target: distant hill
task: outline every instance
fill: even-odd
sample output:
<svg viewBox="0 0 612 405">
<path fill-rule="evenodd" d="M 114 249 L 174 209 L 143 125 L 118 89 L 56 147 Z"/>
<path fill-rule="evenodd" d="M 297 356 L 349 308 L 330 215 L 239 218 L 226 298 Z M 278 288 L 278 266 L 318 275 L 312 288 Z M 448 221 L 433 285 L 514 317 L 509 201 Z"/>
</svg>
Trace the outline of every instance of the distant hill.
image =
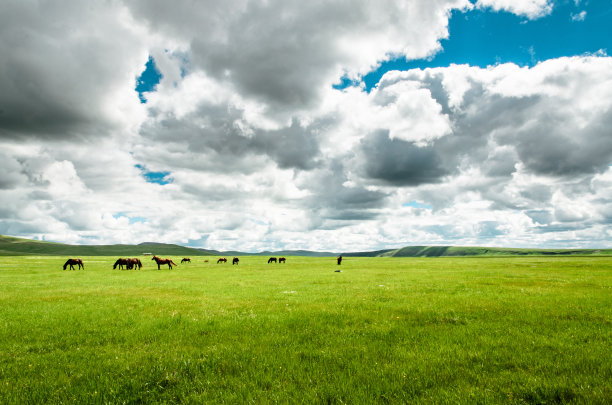
<svg viewBox="0 0 612 405">
<path fill-rule="evenodd" d="M 386 257 L 447 257 L 470 256 L 553 256 L 582 255 L 612 255 L 612 249 L 533 249 L 511 248 L 475 247 L 439 246 L 411 246 L 393 250 L 383 251 L 377 256 Z"/>
<path fill-rule="evenodd" d="M 31 240 L 0 235 L 0 256 L 27 255 L 46 255 L 69 256 L 139 256 L 145 253 L 150 253 L 158 255 L 189 256 L 199 256 L 212 255 L 206 251 L 171 244 L 153 243 L 149 242 L 136 245 L 125 245 L 121 244 L 113 245 L 70 245 L 51 242 Z"/>
<path fill-rule="evenodd" d="M 193 248 L 170 244 L 147 242 L 135 245 L 72 245 L 43 241 L 39 241 L 0 235 L 0 256 L 31 255 L 80 256 L 140 256 L 146 253 L 170 256 L 241 256 L 249 255 L 266 256 L 297 256 L 320 257 L 334 257 L 340 253 L 298 250 L 267 251 L 256 253 L 249 253 L 237 251 L 222 251 Z M 341 253 L 345 257 L 452 257 L 467 256 L 554 256 L 581 255 L 612 255 L 612 249 L 531 249 L 475 247 L 439 246 L 409 246 L 403 248 L 372 251 Z"/>
</svg>

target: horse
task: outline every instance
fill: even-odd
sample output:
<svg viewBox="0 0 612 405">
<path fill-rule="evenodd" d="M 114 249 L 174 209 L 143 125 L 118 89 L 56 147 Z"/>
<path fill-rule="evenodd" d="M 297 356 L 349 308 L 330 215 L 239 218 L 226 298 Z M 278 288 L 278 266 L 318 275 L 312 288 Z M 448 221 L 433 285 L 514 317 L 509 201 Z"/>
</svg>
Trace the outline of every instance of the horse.
<svg viewBox="0 0 612 405">
<path fill-rule="evenodd" d="M 278 260 L 279 265 L 280 263 L 284 263 L 286 262 L 286 258 L 284 257 L 280 257 Z"/>
<path fill-rule="evenodd" d="M 184 258 L 181 260 L 181 264 L 185 262 L 187 262 L 191 263 L 191 259 L 189 258 Z"/>
<path fill-rule="evenodd" d="M 165 265 L 166 263 L 169 267 L 169 269 L 172 269 L 172 265 L 178 266 L 171 259 L 165 258 L 160 258 L 156 256 L 153 256 L 152 260 L 155 260 L 158 266 L 158 270 L 160 270 L 160 265 Z"/>
<path fill-rule="evenodd" d="M 338 256 L 337 259 L 337 265 L 341 265 L 342 259 L 343 259 L 342 256 Z"/>
<path fill-rule="evenodd" d="M 234 257 L 232 261 L 233 266 L 235 264 L 237 265 L 239 262 L 239 258 L 235 257 Z"/>
<path fill-rule="evenodd" d="M 82 268 L 84 271 L 84 264 L 82 260 L 83 259 L 78 258 L 76 259 L 68 259 L 64 265 L 63 266 L 63 270 L 67 270 L 66 269 L 69 265 L 70 269 L 71 270 L 75 270 L 73 266 L 76 265 L 77 265 L 80 270 Z"/>
<path fill-rule="evenodd" d="M 127 268 L 130 269 L 134 268 L 135 270 L 136 266 L 139 270 L 142 268 L 142 262 L 137 258 L 131 258 L 126 260 L 128 260 L 128 263 Z"/>
<path fill-rule="evenodd" d="M 129 260 L 131 259 L 124 258 L 120 258 L 114 263 L 113 268 L 114 269 L 116 269 L 118 266 L 120 270 L 122 270 L 124 265 L 128 269 L 130 269 L 129 264 Z"/>
<path fill-rule="evenodd" d="M 268 264 L 272 262 L 277 263 L 277 258 L 275 257 L 270 257 L 268 261 Z"/>
<path fill-rule="evenodd" d="M 222 263 L 226 263 L 227 261 L 227 259 L 223 257 L 224 258 L 219 258 L 217 262 L 217 264 Z"/>
</svg>

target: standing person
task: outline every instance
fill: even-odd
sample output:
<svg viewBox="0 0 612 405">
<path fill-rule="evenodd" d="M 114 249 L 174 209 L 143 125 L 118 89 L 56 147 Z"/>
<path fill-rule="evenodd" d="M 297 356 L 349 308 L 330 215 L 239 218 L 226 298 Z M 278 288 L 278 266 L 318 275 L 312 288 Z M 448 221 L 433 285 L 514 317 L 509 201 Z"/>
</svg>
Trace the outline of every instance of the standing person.
<svg viewBox="0 0 612 405">
<path fill-rule="evenodd" d="M 341 265 L 342 260 L 342 256 L 340 256 L 342 255 L 338 256 L 337 260 L 337 264 L 340 265 Z"/>
</svg>

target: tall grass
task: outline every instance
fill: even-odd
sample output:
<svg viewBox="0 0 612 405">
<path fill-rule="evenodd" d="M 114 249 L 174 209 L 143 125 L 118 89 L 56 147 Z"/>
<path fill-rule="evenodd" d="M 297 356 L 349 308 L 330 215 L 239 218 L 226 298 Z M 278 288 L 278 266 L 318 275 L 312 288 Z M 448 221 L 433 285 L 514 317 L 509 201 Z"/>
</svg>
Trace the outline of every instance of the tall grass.
<svg viewBox="0 0 612 405">
<path fill-rule="evenodd" d="M 348 258 L 338 267 L 334 259 L 290 257 L 287 264 L 266 264 L 266 257 L 242 257 L 238 267 L 198 258 L 173 270 L 158 270 L 147 257 L 143 271 L 112 271 L 113 258 L 85 257 L 86 271 L 62 271 L 63 257 L 1 257 L 0 262 L 0 402 L 5 403 L 259 403 L 282 402 L 337 403 L 607 403 L 612 397 L 610 344 L 612 340 L 612 258 L 444 258 L 440 259 Z"/>
</svg>

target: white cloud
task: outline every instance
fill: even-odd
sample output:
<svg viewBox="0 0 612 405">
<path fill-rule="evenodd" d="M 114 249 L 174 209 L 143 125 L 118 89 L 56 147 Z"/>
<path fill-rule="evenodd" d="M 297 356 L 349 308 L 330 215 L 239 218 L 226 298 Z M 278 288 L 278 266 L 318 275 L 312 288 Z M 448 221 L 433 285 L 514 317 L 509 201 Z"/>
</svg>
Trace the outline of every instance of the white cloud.
<svg viewBox="0 0 612 405">
<path fill-rule="evenodd" d="M 391 55 L 428 56 L 440 49 L 438 41 L 446 36 L 450 9 L 472 7 L 468 1 L 353 2 L 307 3 L 294 1 L 178 3 L 132 1 L 87 5 L 66 1 L 41 11 L 34 3 L 2 3 L 0 48 L 5 56 L 0 61 L 0 233 L 78 243 L 135 243 L 150 241 L 191 244 L 212 249 L 303 249 L 350 251 L 418 244 L 483 244 L 503 246 L 590 245 L 609 243 L 611 162 L 612 59 L 604 55 L 553 59 L 529 68 L 507 64 L 481 68 L 465 65 L 387 73 L 370 94 L 358 86 L 336 91 L 331 86 L 344 74 L 355 77 Z M 150 54 L 164 75 L 155 92 L 147 94 L 147 104 L 141 104 L 133 87 Z M 476 5 L 508 10 L 534 19 L 550 11 L 550 2 L 480 2 Z M 168 172 L 173 182 L 164 186 L 147 182 L 138 166 L 154 172 Z M 412 201 L 422 202 L 422 207 L 405 206 Z"/>
<path fill-rule="evenodd" d="M 572 13 L 571 16 L 571 20 L 574 21 L 584 21 L 586 18 L 587 12 L 584 10 L 576 14 Z"/>
<path fill-rule="evenodd" d="M 504 10 L 516 14 L 525 16 L 530 19 L 536 19 L 542 17 L 551 13 L 553 8 L 553 2 L 550 0 L 477 0 L 476 7 L 483 8 L 489 7 L 496 11 Z"/>
</svg>

